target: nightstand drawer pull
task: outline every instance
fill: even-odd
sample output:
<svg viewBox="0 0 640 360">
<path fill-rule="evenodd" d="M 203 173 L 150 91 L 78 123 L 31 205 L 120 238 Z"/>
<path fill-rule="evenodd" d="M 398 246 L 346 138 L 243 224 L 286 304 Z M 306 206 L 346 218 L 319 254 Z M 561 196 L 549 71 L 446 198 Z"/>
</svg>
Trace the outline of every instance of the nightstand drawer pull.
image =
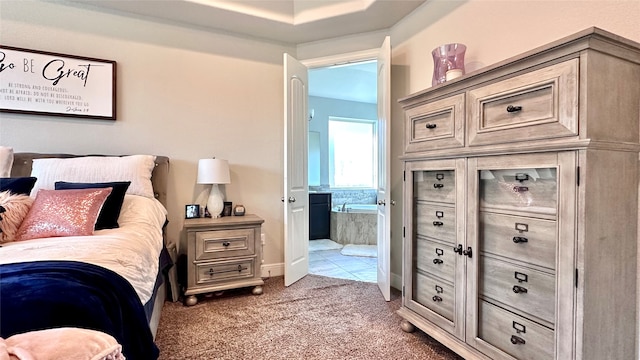
<svg viewBox="0 0 640 360">
<path fill-rule="evenodd" d="M 428 123 L 424 126 L 428 129 L 435 129 L 437 126 L 437 124 L 429 123 Z"/>
<path fill-rule="evenodd" d="M 248 267 L 242 267 L 242 265 L 238 265 L 236 269 L 220 271 L 217 271 L 216 274 L 227 273 L 231 273 L 236 272 L 236 271 L 240 273 L 243 271 L 248 269 Z M 212 276 L 214 275 L 214 271 L 211 267 L 209 270 L 209 275 Z"/>
<path fill-rule="evenodd" d="M 221 244 L 225 247 L 228 247 L 230 244 L 230 242 L 226 241 L 225 241 Z"/>
</svg>

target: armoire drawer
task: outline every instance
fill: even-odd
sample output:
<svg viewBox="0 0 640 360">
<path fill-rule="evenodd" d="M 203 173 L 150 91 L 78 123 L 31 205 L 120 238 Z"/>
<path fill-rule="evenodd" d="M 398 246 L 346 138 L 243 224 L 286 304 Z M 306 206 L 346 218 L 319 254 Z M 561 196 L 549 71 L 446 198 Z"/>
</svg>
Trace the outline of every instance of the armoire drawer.
<svg viewBox="0 0 640 360">
<path fill-rule="evenodd" d="M 480 300 L 478 305 L 479 309 L 478 336 L 483 340 L 488 343 L 520 360 L 547 360 L 554 359 L 554 331 L 522 317 L 505 310 L 486 301 Z"/>
<path fill-rule="evenodd" d="M 573 59 L 478 88 L 469 91 L 469 101 L 470 115 L 467 126 L 470 146 L 572 136 L 578 135 L 578 59 Z"/>
<path fill-rule="evenodd" d="M 509 210 L 528 211 L 550 214 L 557 214 L 557 170 L 553 168 L 542 168 L 540 169 L 522 169 L 514 170 L 510 169 L 482 170 L 480 174 L 480 208 L 497 208 Z"/>
<path fill-rule="evenodd" d="M 451 170 L 444 170 L 440 171 L 413 171 L 414 197 L 418 200 L 437 202 L 441 202 L 453 204 L 455 201 L 455 171 Z"/>
<path fill-rule="evenodd" d="M 456 239 L 456 228 L 455 207 L 422 203 L 415 204 L 415 212 L 414 217 L 416 224 L 417 235 L 426 236 L 447 242 L 454 243 Z"/>
<path fill-rule="evenodd" d="M 448 320 L 453 322 L 455 297 L 453 286 L 443 281 L 416 271 L 414 277 L 414 286 L 413 290 L 414 294 L 414 300 L 442 316 Z"/>
<path fill-rule="evenodd" d="M 459 94 L 444 99 L 416 106 L 416 107 L 406 111 L 407 125 L 405 139 L 405 152 L 416 152 L 441 148 L 451 148 L 464 146 L 464 94 Z"/>
<path fill-rule="evenodd" d="M 416 262 L 415 266 L 417 269 L 431 273 L 453 283 L 455 275 L 455 269 L 456 253 L 454 253 L 452 245 L 444 245 L 424 238 L 418 237 L 415 241 L 417 242 L 416 247 Z"/>
<path fill-rule="evenodd" d="M 479 295 L 494 299 L 517 310 L 543 320 L 552 328 L 555 317 L 555 276 L 551 274 L 484 256 L 480 256 Z"/>
<path fill-rule="evenodd" d="M 200 261 L 204 260 L 243 256 L 249 256 L 255 254 L 254 246 L 255 242 L 254 237 L 254 229 L 250 228 L 240 229 L 219 230 L 196 232 L 196 249 L 195 260 Z"/>
<path fill-rule="evenodd" d="M 556 266 L 557 226 L 556 221 L 508 215 L 479 211 L 479 235 L 483 243 L 483 250 L 487 253 L 508 257 L 519 261 L 544 267 L 554 270 Z"/>
</svg>

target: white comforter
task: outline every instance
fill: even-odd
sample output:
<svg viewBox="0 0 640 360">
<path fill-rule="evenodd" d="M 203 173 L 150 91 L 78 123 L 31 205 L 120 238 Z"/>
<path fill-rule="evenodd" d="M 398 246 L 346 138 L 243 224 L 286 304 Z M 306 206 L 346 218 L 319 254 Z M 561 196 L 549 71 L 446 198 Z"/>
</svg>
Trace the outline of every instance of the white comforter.
<svg viewBox="0 0 640 360">
<path fill-rule="evenodd" d="M 25 241 L 5 243 L 0 249 L 0 264 L 45 260 L 68 260 L 79 261 L 93 264 L 107 268 L 121 275 L 133 285 L 142 303 L 145 304 L 151 297 L 158 270 L 158 259 L 163 246 L 162 227 L 166 219 L 167 212 L 163 205 L 155 199 L 134 195 L 126 195 L 124 201 L 119 219 L 120 228 L 95 231 L 94 235 L 88 236 L 44 238 Z"/>
</svg>

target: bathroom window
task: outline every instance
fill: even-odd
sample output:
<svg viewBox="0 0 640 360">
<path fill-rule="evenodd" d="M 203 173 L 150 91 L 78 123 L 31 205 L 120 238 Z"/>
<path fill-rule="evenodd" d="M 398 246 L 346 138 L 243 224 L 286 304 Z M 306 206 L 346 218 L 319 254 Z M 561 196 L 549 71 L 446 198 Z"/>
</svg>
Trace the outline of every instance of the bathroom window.
<svg viewBox="0 0 640 360">
<path fill-rule="evenodd" d="M 377 160 L 377 120 L 355 119 L 329 117 L 329 179 L 331 188 L 376 188 Z"/>
</svg>

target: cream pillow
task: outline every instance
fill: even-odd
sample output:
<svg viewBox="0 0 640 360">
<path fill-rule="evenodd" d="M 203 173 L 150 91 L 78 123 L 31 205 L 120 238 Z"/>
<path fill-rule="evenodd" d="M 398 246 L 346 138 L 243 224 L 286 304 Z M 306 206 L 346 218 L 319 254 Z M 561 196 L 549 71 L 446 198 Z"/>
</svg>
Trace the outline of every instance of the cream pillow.
<svg viewBox="0 0 640 360">
<path fill-rule="evenodd" d="M 5 191 L 0 193 L 0 243 L 13 241 L 18 230 L 23 221 L 29 212 L 34 199 L 27 195 L 19 194 L 14 194 L 9 191 Z"/>
<path fill-rule="evenodd" d="M 36 195 L 40 189 L 55 189 L 55 182 L 59 181 L 88 183 L 122 181 L 131 181 L 131 184 L 127 190 L 127 194 L 137 195 L 154 198 L 154 193 L 151 181 L 151 175 L 155 165 L 155 156 L 149 155 L 130 155 L 132 156 L 114 157 L 91 156 L 72 158 L 52 158 L 34 159 L 32 167 L 31 176 L 36 177 L 37 181 L 31 193 L 32 198 Z"/>
<path fill-rule="evenodd" d="M 0 178 L 5 178 L 10 177 L 12 166 L 14 159 L 13 148 L 4 146 L 0 146 Z"/>
</svg>

